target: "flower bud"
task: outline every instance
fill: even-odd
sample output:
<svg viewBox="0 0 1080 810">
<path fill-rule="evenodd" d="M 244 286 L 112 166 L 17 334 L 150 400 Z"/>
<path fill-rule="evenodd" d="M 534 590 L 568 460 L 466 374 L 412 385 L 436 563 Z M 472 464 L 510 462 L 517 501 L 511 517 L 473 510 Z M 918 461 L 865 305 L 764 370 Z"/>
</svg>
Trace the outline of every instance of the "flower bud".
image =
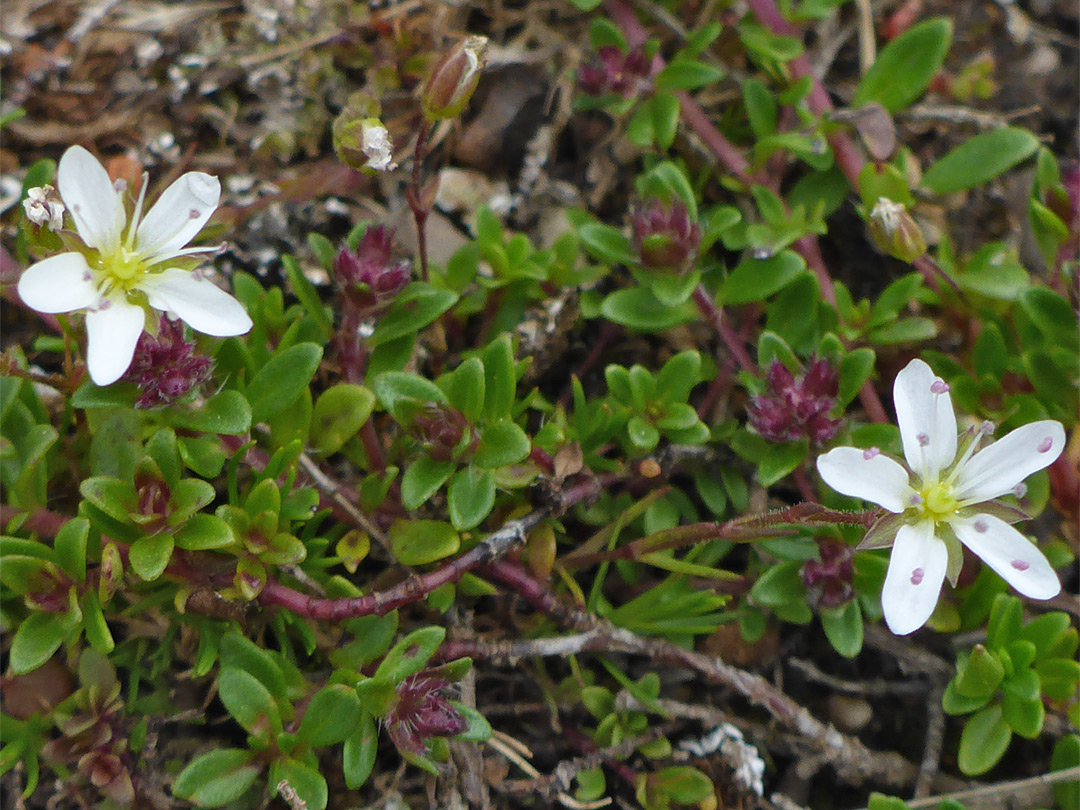
<svg viewBox="0 0 1080 810">
<path fill-rule="evenodd" d="M 854 594 L 853 582 L 854 570 L 852 559 L 852 549 L 844 543 L 834 540 L 822 540 L 819 547 L 819 559 L 807 560 L 801 571 L 801 577 L 808 590 L 808 602 L 822 608 L 833 608 L 841 606 L 850 600 Z"/>
<path fill-rule="evenodd" d="M 343 291 L 350 305 L 370 315 L 388 306 L 411 280 L 411 267 L 407 260 L 391 262 L 393 232 L 381 225 L 367 229 L 354 252 L 344 247 L 334 259 L 333 268 L 336 281 Z"/>
<path fill-rule="evenodd" d="M 56 189 L 50 185 L 31 188 L 27 191 L 27 197 L 23 202 L 24 211 L 28 220 L 35 225 L 48 228 L 55 232 L 59 231 L 63 228 L 65 207 Z"/>
<path fill-rule="evenodd" d="M 123 378 L 139 385 L 141 393 L 136 403 L 136 408 L 148 408 L 166 406 L 176 402 L 208 381 L 213 368 L 213 360 L 197 354 L 195 344 L 184 341 L 182 323 L 166 318 L 161 319 L 156 337 L 147 332 L 142 333 L 137 344 L 132 362 Z"/>
<path fill-rule="evenodd" d="M 465 448 L 476 444 L 477 439 L 465 416 L 459 411 L 446 405 L 431 403 L 424 403 L 412 419 L 409 431 L 419 442 L 428 456 L 433 460 L 445 461 L 457 458 Z"/>
<path fill-rule="evenodd" d="M 839 427 L 839 420 L 829 418 L 828 413 L 835 407 L 838 394 L 839 374 L 835 367 L 823 358 L 812 362 L 805 374 L 797 378 L 780 362 L 774 361 L 766 374 L 766 393 L 752 398 L 749 410 L 750 423 L 754 430 L 769 441 L 780 442 L 794 441 L 805 436 L 818 445 L 834 437 Z"/>
<path fill-rule="evenodd" d="M 432 120 L 441 120 L 455 117 L 461 113 L 473 95 L 486 62 L 487 38 L 480 36 L 470 36 L 454 45 L 435 65 L 424 84 L 421 93 L 421 103 L 426 116 Z"/>
<path fill-rule="evenodd" d="M 700 239 L 700 227 L 691 218 L 685 205 L 677 199 L 671 206 L 654 199 L 646 208 L 637 210 L 632 216 L 633 241 L 640 257 L 641 264 L 650 269 L 667 271 L 682 274 L 690 268 L 695 260 Z"/>
<path fill-rule="evenodd" d="M 646 58 L 643 48 L 639 47 L 629 53 L 625 53 L 617 47 L 609 45 L 598 48 L 595 61 L 580 68 L 578 75 L 578 83 L 583 92 L 592 96 L 598 96 L 608 93 L 617 93 L 625 98 L 636 96 L 650 78 L 651 68 L 650 60 Z"/>
<path fill-rule="evenodd" d="M 903 204 L 880 197 L 870 214 L 869 230 L 876 245 L 887 254 L 904 262 L 911 263 L 925 254 L 927 250 L 926 241 L 919 226 Z"/>
<path fill-rule="evenodd" d="M 396 688 L 394 703 L 384 718 L 389 737 L 400 750 L 419 755 L 427 754 L 425 739 L 432 737 L 451 737 L 462 733 L 469 725 L 459 711 L 441 694 L 451 685 L 447 680 L 430 676 L 429 672 L 420 672 L 404 679 Z"/>
</svg>

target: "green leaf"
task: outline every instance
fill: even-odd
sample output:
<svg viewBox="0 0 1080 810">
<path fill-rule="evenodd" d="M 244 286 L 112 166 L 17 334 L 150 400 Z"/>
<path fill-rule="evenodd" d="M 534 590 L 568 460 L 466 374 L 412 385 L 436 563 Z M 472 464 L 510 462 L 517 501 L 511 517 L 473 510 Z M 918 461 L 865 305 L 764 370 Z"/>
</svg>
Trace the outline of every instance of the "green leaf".
<svg viewBox="0 0 1080 810">
<path fill-rule="evenodd" d="M 429 626 L 415 631 L 402 638 L 386 655 L 376 671 L 374 678 L 382 678 L 399 683 L 407 677 L 418 672 L 425 667 L 445 638 L 445 629 L 435 626 Z"/>
<path fill-rule="evenodd" d="M 371 415 L 376 401 L 375 395 L 368 389 L 359 385 L 345 383 L 332 386 L 319 395 L 314 406 L 310 435 L 310 444 L 313 450 L 321 455 L 332 455 L 357 433 Z"/>
<path fill-rule="evenodd" d="M 300 761 L 288 757 L 276 760 L 271 769 L 271 778 L 276 787 L 282 781 L 287 783 L 307 810 L 325 810 L 328 802 L 328 786 L 324 777 L 314 768 Z"/>
<path fill-rule="evenodd" d="M 391 548 L 396 559 L 404 565 L 423 565 L 438 561 L 457 553 L 460 547 L 460 538 L 454 528 L 444 521 L 426 520 L 397 520 L 391 527 L 389 533 Z"/>
<path fill-rule="evenodd" d="M 1050 772 L 1080 767 L 1080 737 L 1076 734 L 1070 734 L 1059 739 L 1054 746 L 1050 761 Z M 1053 786 L 1053 792 L 1057 806 L 1063 810 L 1080 806 L 1080 780 L 1073 779 L 1065 781 L 1056 782 Z"/>
<path fill-rule="evenodd" d="M 718 294 L 719 302 L 723 304 L 738 304 L 762 301 L 792 282 L 802 274 L 806 267 L 804 259 L 793 251 L 785 250 L 775 256 L 765 259 L 746 258 L 735 267 L 724 281 Z"/>
<path fill-rule="evenodd" d="M 216 478 L 220 474 L 227 456 L 221 446 L 221 441 L 215 436 L 209 436 L 183 437 L 178 440 L 178 448 L 180 456 L 185 465 L 198 475 L 208 479 Z"/>
<path fill-rule="evenodd" d="M 993 649 L 1004 647 L 1019 636 L 1023 619 L 1022 603 L 1019 599 L 1008 594 L 998 594 L 993 601 L 987 629 L 987 644 Z"/>
<path fill-rule="evenodd" d="M 491 738 L 493 728 L 480 712 L 457 701 L 449 702 L 467 722 L 466 730 L 455 736 L 458 740 L 482 742 Z"/>
<path fill-rule="evenodd" d="M 133 487 L 129 484 L 114 478 L 106 477 L 93 477 L 83 480 L 79 487 L 80 494 L 91 504 L 99 509 L 107 515 L 121 522 L 126 523 L 130 521 L 130 515 L 137 507 L 137 495 Z"/>
<path fill-rule="evenodd" d="M 363 712 L 360 720 L 353 732 L 345 741 L 343 749 L 343 769 L 346 785 L 351 790 L 356 790 L 364 784 L 372 772 L 377 752 L 378 735 L 373 718 L 368 712 Z"/>
<path fill-rule="evenodd" d="M 777 125 L 778 108 L 773 95 L 764 84 L 754 79 L 748 79 L 742 83 L 742 93 L 749 123 L 752 131 L 758 139 L 775 133 Z"/>
<path fill-rule="evenodd" d="M 251 418 L 254 423 L 259 423 L 289 407 L 309 384 L 318 368 L 323 352 L 322 346 L 312 343 L 300 343 L 282 351 L 276 352 L 252 379 L 247 388 L 247 397 L 251 404 Z"/>
<path fill-rule="evenodd" d="M 202 754 L 190 762 L 175 780 L 172 789 L 174 795 L 206 808 L 224 807 L 237 801 L 254 783 L 261 769 L 252 763 L 256 755 L 251 751 L 236 749 L 223 749 Z"/>
<path fill-rule="evenodd" d="M 433 383 L 414 374 L 402 372 L 386 372 L 375 378 L 373 387 L 380 404 L 400 422 L 404 417 L 398 410 L 398 404 L 403 401 L 413 401 L 443 404 L 448 403 L 444 392 Z"/>
<path fill-rule="evenodd" d="M 448 460 L 437 460 L 423 455 L 406 469 L 401 482 L 401 493 L 402 505 L 407 509 L 416 509 L 428 500 L 446 481 L 458 466 L 455 462 Z"/>
<path fill-rule="evenodd" d="M 951 42 L 952 22 L 947 18 L 934 18 L 914 25 L 884 48 L 864 76 L 851 103 L 853 108 L 877 101 L 893 114 L 905 108 L 922 95 L 942 66 Z"/>
<path fill-rule="evenodd" d="M 130 547 L 129 556 L 131 567 L 143 580 L 152 581 L 156 579 L 163 573 L 169 562 L 174 548 L 174 539 L 172 535 L 164 533 L 140 538 Z"/>
<path fill-rule="evenodd" d="M 226 547 L 234 543 L 236 539 L 227 523 L 214 515 L 204 514 L 197 514 L 188 519 L 175 533 L 173 538 L 177 546 L 186 550 L 208 550 Z"/>
<path fill-rule="evenodd" d="M 865 383 L 869 380 L 873 372 L 876 360 L 876 354 L 873 349 L 864 347 L 849 351 L 841 360 L 840 365 L 839 402 L 844 405 L 851 402 Z"/>
<path fill-rule="evenodd" d="M 800 573 L 803 562 L 796 560 L 778 563 L 766 570 L 758 577 L 751 590 L 751 596 L 756 603 L 768 607 L 776 607 L 790 602 L 804 600 L 806 591 Z"/>
<path fill-rule="evenodd" d="M 380 346 L 421 330 L 453 306 L 458 301 L 458 296 L 450 290 L 440 289 L 424 282 L 412 282 L 398 295 L 389 311 L 381 317 L 372 335 L 368 340 L 368 345 L 373 348 Z"/>
<path fill-rule="evenodd" d="M 1006 127 L 976 135 L 951 151 L 932 165 L 924 174 L 922 183 L 923 187 L 936 194 L 947 194 L 978 186 L 996 177 L 1030 157 L 1039 147 L 1038 139 L 1028 130 Z"/>
<path fill-rule="evenodd" d="M 85 518 L 79 517 L 69 521 L 57 532 L 54 542 L 56 561 L 60 568 L 78 584 L 82 584 L 86 577 L 86 565 L 87 543 L 90 526 L 90 522 Z"/>
<path fill-rule="evenodd" d="M 958 758 L 958 764 L 961 771 L 968 776 L 977 776 L 989 770 L 999 761 L 1007 749 L 1012 736 L 1012 731 L 1002 718 L 1002 707 L 994 705 L 981 710 L 967 722 L 961 736 Z"/>
<path fill-rule="evenodd" d="M 680 804 L 695 804 L 715 795 L 712 781 L 698 769 L 688 766 L 671 766 L 654 773 L 647 778 L 650 790 L 656 791 L 671 801 Z"/>
<path fill-rule="evenodd" d="M 314 695 L 308 705 L 296 733 L 299 738 L 307 741 L 312 747 L 322 747 L 344 741 L 351 733 L 361 717 L 361 706 L 355 690 L 342 684 L 335 684 L 323 688 Z"/>
<path fill-rule="evenodd" d="M 9 655 L 9 666 L 14 674 L 19 675 L 33 671 L 50 659 L 66 638 L 69 632 L 64 614 L 52 613 L 34 613 L 21 622 L 15 633 Z"/>
<path fill-rule="evenodd" d="M 853 658 L 861 651 L 863 642 L 863 621 L 860 608 L 857 600 L 852 600 L 842 607 L 831 609 L 822 609 L 820 616 L 823 628 L 834 649 L 842 656 L 846 658 Z"/>
<path fill-rule="evenodd" d="M 503 334 L 489 344 L 481 354 L 484 370 L 484 399 L 482 413 L 484 418 L 490 422 L 494 422 L 510 415 L 514 405 L 517 382 L 512 344 L 509 334 Z"/>
<path fill-rule="evenodd" d="M 691 59 L 677 57 L 667 64 L 654 79 L 655 87 L 659 90 L 684 91 L 693 90 L 713 84 L 722 79 L 725 74 L 721 68 L 706 63 Z"/>
<path fill-rule="evenodd" d="M 216 496 L 216 492 L 212 484 L 202 480 L 189 478 L 178 480 L 171 490 L 168 504 L 169 514 L 167 523 L 171 528 L 183 523 L 205 506 L 212 502 Z"/>
<path fill-rule="evenodd" d="M 631 442 L 636 448 L 649 452 L 657 446 L 660 436 L 657 427 L 639 416 L 634 415 L 630 417 L 626 425 L 629 438 Z"/>
<path fill-rule="evenodd" d="M 637 255 L 629 238 L 612 226 L 592 222 L 581 226 L 577 231 L 582 244 L 594 259 L 609 265 L 621 264 L 628 265 L 636 263 Z"/>
<path fill-rule="evenodd" d="M 661 331 L 692 320 L 697 316 L 698 310 L 693 304 L 688 302 L 676 307 L 668 307 L 658 301 L 650 289 L 643 287 L 616 290 L 603 300 L 600 309 L 601 314 L 610 321 L 635 329 L 648 332 Z"/>
<path fill-rule="evenodd" d="M 252 422 L 251 407 L 244 395 L 234 390 L 224 390 L 205 402 L 201 408 L 185 409 L 174 408 L 165 412 L 171 425 L 176 427 L 204 433 L 219 433 L 229 435 L 237 435 L 245 433 L 250 429 Z"/>
<path fill-rule="evenodd" d="M 283 729 L 279 710 L 272 694 L 262 682 L 247 671 L 232 667 L 223 667 L 218 679 L 218 690 L 219 696 L 228 713 L 249 733 L 264 740 L 273 738 Z"/>
<path fill-rule="evenodd" d="M 890 345 L 904 343 L 917 343 L 933 339 L 937 334 L 937 325 L 932 319 L 920 317 L 910 317 L 897 320 L 872 330 L 870 337 L 875 344 L 884 345 Z"/>
<path fill-rule="evenodd" d="M 1005 692 L 1002 704 L 1002 711 L 1003 719 L 1016 734 L 1027 739 L 1036 739 L 1042 731 L 1045 718 L 1045 709 L 1038 691 L 1038 677 L 1030 670 L 1026 670 L 1024 674 L 1030 675 L 1034 680 L 1036 688 L 1036 694 L 1034 698 L 1027 698 L 1019 697 L 1013 690 L 1009 681 L 1005 682 Z M 1023 685 L 1019 685 L 1019 689 L 1024 690 Z"/>
<path fill-rule="evenodd" d="M 84 593 L 81 603 L 84 633 L 94 650 L 104 655 L 111 653 L 115 647 L 115 643 L 103 613 L 97 592 L 93 590 L 89 590 Z"/>
<path fill-rule="evenodd" d="M 314 321 L 320 335 L 326 342 L 333 336 L 333 328 L 326 313 L 326 309 L 320 299 L 317 291 L 311 283 L 304 275 L 294 257 L 288 254 L 282 254 L 281 262 L 290 286 L 306 312 Z M 326 267 L 331 268 L 334 256 L 330 255 L 330 262 Z M 309 233 L 309 245 L 311 238 L 319 235 Z"/>
<path fill-rule="evenodd" d="M 964 697 L 978 698 L 992 694 L 998 687 L 1003 679 L 1005 670 L 998 657 L 981 645 L 976 645 L 967 659 L 959 666 L 955 682 L 958 693 Z"/>
<path fill-rule="evenodd" d="M 467 467 L 455 474 L 450 482 L 447 495 L 451 521 L 455 528 L 462 532 L 476 527 L 489 515 L 495 503 L 496 487 L 494 472 L 487 470 L 483 470 L 473 467 Z"/>
<path fill-rule="evenodd" d="M 444 387 L 450 404 L 462 413 L 469 423 L 474 423 L 481 418 L 485 396 L 485 366 L 479 358 L 474 357 L 465 361 L 451 374 L 447 377 Z"/>
<path fill-rule="evenodd" d="M 526 458 L 531 450 L 531 445 L 528 437 L 524 430 L 511 420 L 507 418 L 489 425 L 483 429 L 477 449 L 471 461 L 479 468 L 490 469 L 516 463 Z"/>
<path fill-rule="evenodd" d="M 803 441 L 798 442 L 776 443 L 770 444 L 766 452 L 759 462 L 757 477 L 760 483 L 764 486 L 769 487 L 781 480 L 797 468 L 807 456 L 809 446 Z"/>
</svg>

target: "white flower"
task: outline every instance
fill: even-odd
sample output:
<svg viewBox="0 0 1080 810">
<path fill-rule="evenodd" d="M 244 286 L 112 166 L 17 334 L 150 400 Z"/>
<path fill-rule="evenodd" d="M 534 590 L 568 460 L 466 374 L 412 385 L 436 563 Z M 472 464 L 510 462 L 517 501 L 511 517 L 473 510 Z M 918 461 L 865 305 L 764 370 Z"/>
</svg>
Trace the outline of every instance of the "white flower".
<svg viewBox="0 0 1080 810">
<path fill-rule="evenodd" d="M 1038 548 L 1009 524 L 1021 516 L 1015 509 L 990 501 L 1010 493 L 1023 493 L 1023 479 L 1053 463 L 1065 448 L 1065 431 L 1059 422 L 1047 420 L 1024 425 L 977 453 L 979 441 L 994 428 L 988 422 L 973 431 L 968 444 L 958 453 L 957 425 L 948 386 L 921 360 L 913 360 L 898 374 L 894 384 L 894 398 L 906 467 L 873 448 L 838 447 L 817 459 L 817 467 L 826 484 L 841 493 L 871 501 L 893 513 L 873 527 L 862 547 L 879 547 L 894 542 L 881 600 L 887 626 L 897 635 L 907 635 L 922 626 L 933 613 L 946 575 L 954 585 L 962 563 L 960 543 L 966 546 L 1015 589 L 1032 599 L 1049 599 L 1061 592 L 1058 577 Z"/>
<path fill-rule="evenodd" d="M 23 202 L 24 209 L 28 220 L 39 226 L 44 226 L 47 222 L 51 231 L 57 232 L 62 229 L 65 207 L 53 186 L 49 185 L 31 188 L 27 192 L 27 197 Z"/>
<path fill-rule="evenodd" d="M 392 159 L 392 145 L 388 131 L 377 119 L 368 119 L 363 122 L 362 129 L 362 150 L 367 159 L 365 167 L 380 172 L 393 170 L 398 166 Z"/>
<path fill-rule="evenodd" d="M 217 178 L 200 172 L 187 172 L 170 185 L 143 218 L 142 214 L 146 185 L 145 178 L 129 224 L 121 190 L 110 179 L 105 169 L 87 150 L 74 145 L 61 158 L 57 174 L 59 190 L 87 251 L 61 253 L 30 266 L 17 283 L 19 295 L 30 308 L 47 313 L 86 312 L 88 370 L 94 383 L 102 387 L 116 381 L 128 369 L 146 318 L 146 305 L 183 320 L 196 330 L 216 337 L 247 333 L 253 323 L 240 303 L 209 281 L 170 263 L 178 258 L 217 249 L 183 247 L 200 232 L 217 206 L 221 189 Z"/>
</svg>

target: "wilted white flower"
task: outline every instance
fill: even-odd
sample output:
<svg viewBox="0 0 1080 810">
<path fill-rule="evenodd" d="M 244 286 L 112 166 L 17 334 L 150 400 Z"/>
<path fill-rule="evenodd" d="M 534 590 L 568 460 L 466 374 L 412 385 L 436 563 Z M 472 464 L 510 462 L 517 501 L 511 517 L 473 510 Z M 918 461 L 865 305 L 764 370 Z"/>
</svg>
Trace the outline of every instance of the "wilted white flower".
<svg viewBox="0 0 1080 810">
<path fill-rule="evenodd" d="M 873 526 L 861 548 L 893 546 L 881 600 L 886 623 L 896 635 L 907 635 L 922 626 L 934 612 L 945 577 L 955 586 L 962 563 L 961 542 L 1020 593 L 1035 599 L 1049 599 L 1061 592 L 1058 577 L 1039 549 L 1010 524 L 1024 515 L 993 499 L 1023 491 L 1023 479 L 1055 462 L 1065 446 L 1065 430 L 1059 422 L 1046 420 L 1023 425 L 977 453 L 979 442 L 994 429 L 988 422 L 971 432 L 964 447 L 958 448 L 957 424 L 948 387 L 925 362 L 913 360 L 898 374 L 894 384 L 894 399 L 906 466 L 880 453 L 877 448 L 837 447 L 817 459 L 817 467 L 826 484 L 841 493 L 871 501 L 894 513 Z"/>
<path fill-rule="evenodd" d="M 105 169 L 87 150 L 74 145 L 60 159 L 57 176 L 60 194 L 87 249 L 59 254 L 32 265 L 21 275 L 17 292 L 28 306 L 46 314 L 85 311 L 88 341 L 87 366 L 96 385 L 108 385 L 122 376 L 129 366 L 150 307 L 184 320 L 195 330 L 215 336 L 243 335 L 253 323 L 240 303 L 205 278 L 170 263 L 181 257 L 213 251 L 215 247 L 193 248 L 184 247 L 203 227 L 217 207 L 221 189 L 217 179 L 202 172 L 186 172 L 165 190 L 146 215 L 142 215 L 146 185 L 145 178 L 129 224 L 121 191 L 110 179 Z"/>
<path fill-rule="evenodd" d="M 23 202 L 24 209 L 28 220 L 36 225 L 43 226 L 47 224 L 50 229 L 55 232 L 62 229 L 65 206 L 53 186 L 47 184 L 41 187 L 30 188 L 27 192 L 27 197 Z"/>
<path fill-rule="evenodd" d="M 398 166 L 392 159 L 392 143 L 387 129 L 376 119 L 369 119 L 364 121 L 362 128 L 362 150 L 367 159 L 366 167 L 376 171 L 392 171 Z"/>
</svg>

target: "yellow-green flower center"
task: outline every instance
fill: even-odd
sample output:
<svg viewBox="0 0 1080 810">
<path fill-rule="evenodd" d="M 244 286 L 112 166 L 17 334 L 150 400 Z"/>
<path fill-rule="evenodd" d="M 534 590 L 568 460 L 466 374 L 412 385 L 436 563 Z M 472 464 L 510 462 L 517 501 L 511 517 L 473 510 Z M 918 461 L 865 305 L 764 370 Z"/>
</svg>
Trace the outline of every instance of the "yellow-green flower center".
<svg viewBox="0 0 1080 810">
<path fill-rule="evenodd" d="M 102 289 L 121 289 L 126 292 L 136 287 L 139 281 L 148 271 L 147 263 L 138 252 L 129 250 L 123 246 L 112 251 L 101 255 L 98 263 L 99 277 Z"/>
<path fill-rule="evenodd" d="M 923 514 L 936 522 L 953 515 L 959 506 L 951 484 L 939 482 L 925 487 L 919 492 L 921 502 L 918 508 Z"/>
</svg>

